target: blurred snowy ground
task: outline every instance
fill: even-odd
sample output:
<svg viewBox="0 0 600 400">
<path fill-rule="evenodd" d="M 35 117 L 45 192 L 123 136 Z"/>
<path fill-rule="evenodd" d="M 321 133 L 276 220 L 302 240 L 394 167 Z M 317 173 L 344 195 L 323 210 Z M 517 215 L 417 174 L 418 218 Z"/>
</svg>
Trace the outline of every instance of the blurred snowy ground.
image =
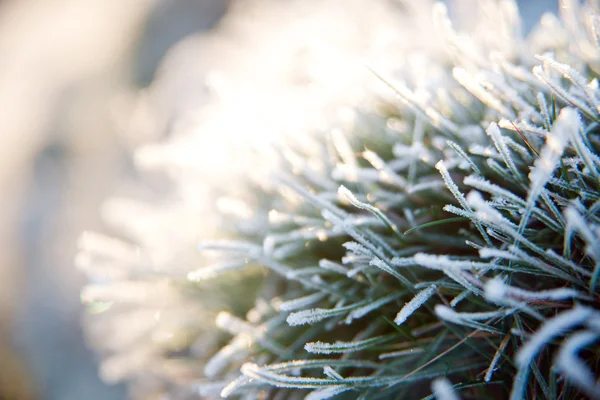
<svg viewBox="0 0 600 400">
<path fill-rule="evenodd" d="M 125 397 L 124 387 L 103 385 L 98 378 L 94 354 L 86 349 L 79 324 L 80 306 L 78 292 L 84 280 L 73 266 L 77 236 L 85 229 L 100 229 L 98 210 L 101 202 L 128 180 L 136 178 L 129 153 L 138 143 L 157 138 L 131 131 L 128 116 L 137 114 L 136 99 L 153 78 L 167 50 L 184 37 L 209 29 L 226 10 L 226 0 L 47 0 L 5 0 L 0 3 L 0 96 L 0 192 L 3 196 L 0 217 L 0 399 L 120 399 Z M 545 10 L 556 10 L 556 0 L 521 0 L 521 11 L 529 28 Z M 185 98 L 186 82 L 182 82 L 163 100 L 170 105 L 172 99 Z M 469 10 L 467 6 L 455 11 Z"/>
</svg>

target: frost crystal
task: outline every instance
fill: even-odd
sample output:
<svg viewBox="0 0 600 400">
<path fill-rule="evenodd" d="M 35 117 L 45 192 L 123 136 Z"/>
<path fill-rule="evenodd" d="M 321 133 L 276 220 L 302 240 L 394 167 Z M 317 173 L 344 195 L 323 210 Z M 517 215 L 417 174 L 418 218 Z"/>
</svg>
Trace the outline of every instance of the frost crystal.
<svg viewBox="0 0 600 400">
<path fill-rule="evenodd" d="M 435 293 L 437 286 L 434 284 L 419 292 L 412 300 L 405 304 L 403 308 L 399 311 L 394 320 L 397 325 L 403 324 L 408 318 L 411 315 L 417 310 Z"/>
</svg>

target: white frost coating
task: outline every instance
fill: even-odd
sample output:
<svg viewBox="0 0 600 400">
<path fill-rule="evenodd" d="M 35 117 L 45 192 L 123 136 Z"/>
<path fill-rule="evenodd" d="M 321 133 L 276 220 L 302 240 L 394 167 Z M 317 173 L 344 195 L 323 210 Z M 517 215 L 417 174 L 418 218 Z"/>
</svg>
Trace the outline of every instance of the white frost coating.
<svg viewBox="0 0 600 400">
<path fill-rule="evenodd" d="M 416 115 L 426 120 L 436 128 L 445 131 L 460 135 L 460 131 L 455 123 L 441 114 L 439 111 L 428 105 L 424 105 L 422 99 L 429 96 L 424 90 L 419 91 L 419 93 L 416 93 L 411 90 L 404 84 L 396 80 L 393 84 L 370 67 L 369 68 L 375 75 L 388 84 L 405 103 L 410 108 L 414 111 Z"/>
<path fill-rule="evenodd" d="M 407 189 L 407 193 L 412 194 L 422 191 L 429 190 L 436 190 L 446 185 L 444 183 L 443 181 L 435 180 L 431 180 L 429 181 L 424 181 L 414 185 L 412 185 Z"/>
<path fill-rule="evenodd" d="M 347 201 L 354 206 L 360 209 L 370 210 L 372 207 L 371 205 L 364 203 L 358 200 L 350 190 L 345 187 L 346 186 L 341 185 L 338 189 L 338 193 L 342 199 L 346 200 Z"/>
<path fill-rule="evenodd" d="M 530 339 L 524 346 L 520 348 L 515 358 L 519 369 L 528 368 L 528 365 L 541 350 L 543 346 L 554 338 L 562 335 L 570 329 L 586 322 L 586 320 L 594 315 L 594 311 L 589 308 L 581 306 L 575 306 L 573 309 L 566 311 L 551 319 L 546 321 L 541 327 Z"/>
<path fill-rule="evenodd" d="M 243 360 L 249 354 L 252 341 L 248 335 L 240 334 L 233 339 L 229 344 L 221 348 L 204 366 L 204 376 L 211 378 L 216 376 L 232 362 Z"/>
<path fill-rule="evenodd" d="M 534 162 L 534 166 L 529 175 L 530 183 L 530 187 L 527 198 L 527 207 L 521 221 L 520 226 L 523 230 L 527 223 L 532 210 L 535 206 L 535 203 L 541 194 L 544 187 L 557 167 L 570 138 L 573 130 L 577 130 L 580 125 L 579 117 L 576 111 L 570 108 L 564 108 L 560 113 L 554 124 L 551 133 L 546 136 L 546 144 L 542 150 L 538 159 Z"/>
<path fill-rule="evenodd" d="M 333 343 L 327 343 L 318 341 L 316 342 L 310 342 L 305 344 L 304 349 L 310 353 L 323 354 L 344 353 L 358 351 L 365 349 L 377 344 L 382 343 L 392 338 L 392 336 L 379 336 L 363 340 L 346 342 L 342 341 L 337 341 Z"/>
<path fill-rule="evenodd" d="M 347 250 L 357 254 L 358 255 L 362 255 L 370 257 L 374 257 L 373 256 L 372 252 L 367 249 L 367 248 L 356 242 L 347 242 L 341 245 L 343 246 L 343 247 L 347 249 Z"/>
<path fill-rule="evenodd" d="M 371 266 L 367 264 L 362 264 L 361 266 L 360 264 L 356 267 L 351 269 L 346 273 L 347 277 L 354 279 L 358 279 L 357 276 L 359 274 L 366 270 Z"/>
<path fill-rule="evenodd" d="M 358 319 L 373 311 L 394 300 L 399 297 L 397 294 L 390 294 L 374 301 L 370 303 L 365 306 L 357 308 L 350 313 L 344 322 L 347 324 L 351 323 L 354 319 Z"/>
<path fill-rule="evenodd" d="M 484 295 L 486 299 L 495 304 L 508 306 L 512 308 L 518 309 L 528 314 L 541 321 L 545 318 L 538 312 L 524 301 L 514 299 L 508 295 L 508 287 L 499 276 L 487 281 L 484 286 Z"/>
<path fill-rule="evenodd" d="M 510 121 L 505 119 L 501 119 L 498 123 L 499 127 L 504 129 L 511 130 L 516 132 L 518 128 L 518 130 L 537 135 L 541 137 L 547 136 L 549 132 L 545 128 L 530 124 L 523 120 L 515 122 L 516 121 Z"/>
<path fill-rule="evenodd" d="M 514 112 L 503 104 L 501 100 L 486 90 L 480 83 L 477 78 L 470 74 L 464 69 L 456 66 L 452 71 L 453 77 L 470 92 L 480 100 L 491 108 L 497 111 L 502 116 L 512 119 L 515 117 Z"/>
<path fill-rule="evenodd" d="M 447 143 L 449 147 L 456 151 L 459 156 L 470 166 L 473 171 L 479 175 L 481 175 L 481 171 L 480 170 L 469 155 L 464 151 L 460 145 L 448 139 Z"/>
<path fill-rule="evenodd" d="M 266 368 L 262 368 L 254 363 L 248 362 L 243 364 L 240 370 L 243 374 L 252 379 L 268 383 L 283 388 L 312 388 L 314 389 L 323 387 L 325 385 L 334 383 L 336 382 L 330 379 L 309 378 L 297 377 L 274 373 Z"/>
<path fill-rule="evenodd" d="M 574 207 L 568 207 L 565 211 L 565 217 L 567 221 L 567 228 L 565 234 L 565 241 L 569 240 L 573 232 L 576 231 L 581 235 L 588 245 L 587 249 L 590 255 L 598 262 L 600 262 L 600 237 L 597 236 L 579 213 Z"/>
<path fill-rule="evenodd" d="M 521 93 L 510 85 L 504 78 L 494 73 L 486 72 L 483 75 L 484 82 L 482 84 L 483 86 L 496 92 L 505 102 L 508 106 L 518 110 L 518 116 L 522 119 L 532 119 L 539 120 L 540 116 L 536 109 L 526 100 Z"/>
<path fill-rule="evenodd" d="M 485 288 L 487 297 L 493 301 L 497 301 L 503 297 L 508 296 L 529 301 L 550 300 L 558 301 L 562 300 L 578 298 L 587 298 L 587 296 L 571 288 L 562 288 L 534 291 L 530 291 L 507 285 L 500 279 L 492 279 L 487 282 Z"/>
<path fill-rule="evenodd" d="M 501 302 L 506 294 L 506 286 L 502 280 L 498 278 L 493 278 L 495 279 L 488 280 L 485 285 L 485 297 L 494 302 Z"/>
<path fill-rule="evenodd" d="M 543 290 L 535 292 L 533 291 L 529 291 L 515 287 L 507 286 L 506 291 L 507 289 L 508 294 L 512 296 L 534 301 L 537 300 L 554 300 L 558 301 L 562 300 L 578 298 L 586 298 L 587 296 L 573 289 L 567 288 L 563 288 Z"/>
<path fill-rule="evenodd" d="M 225 311 L 222 311 L 217 314 L 215 321 L 216 326 L 227 331 L 232 332 L 239 331 L 235 333 L 239 333 L 240 328 L 242 321 L 238 318 Z"/>
<path fill-rule="evenodd" d="M 291 326 L 295 326 L 307 324 L 311 324 L 320 321 L 331 316 L 324 313 L 329 310 L 325 309 L 317 308 L 314 309 L 304 310 L 290 314 L 286 319 L 287 323 Z"/>
<path fill-rule="evenodd" d="M 216 326 L 223 330 L 228 332 L 233 335 L 244 334 L 255 338 L 260 335 L 259 329 L 251 324 L 242 319 L 235 316 L 225 311 L 222 311 L 217 314 L 216 321 Z"/>
<path fill-rule="evenodd" d="M 442 159 L 435 164 L 435 168 L 439 171 L 446 185 L 450 191 L 454 196 L 462 207 L 470 212 L 470 208 L 467 204 L 466 200 L 460 191 L 458 187 L 454 182 L 451 177 Z"/>
<path fill-rule="evenodd" d="M 435 306 L 434 310 L 437 315 L 442 318 L 451 321 L 475 321 L 486 320 L 491 318 L 503 316 L 512 313 L 515 309 L 504 309 L 493 311 L 488 312 L 466 313 L 461 313 L 454 311 L 452 308 L 439 304 Z"/>
<path fill-rule="evenodd" d="M 217 398 L 222 391 L 225 386 L 226 388 L 226 383 L 222 381 L 218 381 L 214 382 L 206 382 L 191 384 L 192 393 L 198 395 L 202 398 Z"/>
<path fill-rule="evenodd" d="M 553 249 L 546 249 L 546 253 L 550 258 L 555 259 L 558 264 L 561 264 L 566 267 L 574 270 L 583 275 L 588 277 L 592 276 L 591 272 L 581 267 L 572 261 L 563 257 L 555 252 Z"/>
<path fill-rule="evenodd" d="M 545 127 L 548 128 L 551 126 L 551 120 L 549 111 L 546 100 L 543 93 L 538 91 L 537 98 L 541 115 L 542 116 Z"/>
<path fill-rule="evenodd" d="M 481 258 L 499 258 L 517 261 L 519 258 L 513 254 L 507 251 L 494 248 L 483 248 L 479 250 L 479 254 Z"/>
<path fill-rule="evenodd" d="M 347 386 L 339 385 L 334 385 L 325 388 L 312 391 L 312 392 L 305 397 L 305 400 L 325 400 L 344 392 L 351 390 L 351 387 Z"/>
<path fill-rule="evenodd" d="M 469 153 L 487 158 L 501 159 L 501 158 L 500 154 L 496 152 L 492 146 L 484 146 L 477 144 L 471 144 L 468 148 Z"/>
<path fill-rule="evenodd" d="M 338 164 L 331 173 L 331 178 L 336 181 L 345 181 L 354 183 L 357 182 L 377 182 L 379 179 L 379 173 L 376 169 L 370 168 L 357 168 L 349 165 L 343 164 Z"/>
<path fill-rule="evenodd" d="M 369 265 L 374 266 L 386 272 L 395 277 L 399 280 L 404 283 L 408 283 L 408 287 L 413 285 L 409 282 L 402 276 L 396 271 L 388 265 L 388 263 L 376 257 L 374 257 L 369 263 Z"/>
<path fill-rule="evenodd" d="M 524 146 L 518 143 L 510 137 L 506 136 L 502 136 L 507 146 L 514 151 L 519 154 L 523 161 L 527 163 L 533 162 L 534 158 L 531 154 L 531 151 Z"/>
<path fill-rule="evenodd" d="M 354 254 L 348 254 L 350 255 L 343 256 L 341 260 L 343 265 L 349 265 L 365 263 L 369 261 L 371 257 L 365 256 L 361 256 Z"/>
<path fill-rule="evenodd" d="M 348 271 L 348 270 L 339 264 L 325 259 L 321 259 L 319 262 L 319 266 L 324 269 L 337 272 L 338 273 L 345 275 Z"/>
<path fill-rule="evenodd" d="M 589 148 L 584 137 L 583 130 L 581 124 L 579 124 L 578 129 L 572 131 L 571 142 L 577 153 L 583 162 L 588 173 L 592 174 L 595 179 L 598 179 L 599 177 L 598 167 L 600 167 L 600 157 L 593 151 Z"/>
<path fill-rule="evenodd" d="M 465 289 L 460 293 L 450 302 L 450 306 L 454 308 L 457 305 L 469 296 L 472 292 L 471 290 Z"/>
<path fill-rule="evenodd" d="M 248 264 L 246 260 L 240 260 L 227 263 L 222 263 L 206 266 L 198 269 L 187 274 L 187 279 L 191 281 L 197 282 L 214 278 L 220 275 L 240 269 L 244 267 Z"/>
<path fill-rule="evenodd" d="M 438 400 L 459 400 L 460 398 L 454 389 L 450 381 L 445 378 L 438 378 L 433 380 L 431 386 L 433 393 Z"/>
<path fill-rule="evenodd" d="M 490 268 L 491 264 L 466 260 L 451 260 L 448 256 L 424 254 L 425 253 L 418 253 L 412 258 L 415 264 L 428 268 L 436 270 L 443 270 L 449 268 L 454 268 L 460 270 L 466 270 Z"/>
<path fill-rule="evenodd" d="M 413 257 L 393 257 L 390 264 L 396 267 L 404 267 L 416 265 Z"/>
<path fill-rule="evenodd" d="M 327 376 L 333 379 L 341 380 L 345 379 L 343 377 L 332 368 L 329 366 L 325 366 L 323 369 L 323 373 Z"/>
<path fill-rule="evenodd" d="M 305 296 L 291 300 L 285 301 L 279 304 L 279 309 L 282 311 L 292 311 L 309 306 L 324 298 L 327 295 L 321 292 L 317 292 L 310 295 Z"/>
<path fill-rule="evenodd" d="M 502 156 L 505 163 L 511 172 L 516 176 L 520 175 L 513 161 L 509 150 L 504 137 L 502 135 L 498 126 L 495 122 L 491 122 L 486 132 L 487 134 L 492 137 L 492 139 L 496 148 Z"/>
<path fill-rule="evenodd" d="M 317 342 L 309 342 L 304 346 L 305 350 L 311 353 L 322 354 L 329 354 L 337 352 L 333 350 L 334 346 L 337 347 L 343 347 L 347 345 L 347 342 L 336 341 L 334 344 L 329 343 Z"/>
<path fill-rule="evenodd" d="M 455 266 L 450 265 L 443 268 L 444 274 L 453 280 L 461 285 L 466 289 L 479 296 L 483 296 L 480 289 L 476 285 L 480 286 L 481 284 L 478 278 L 473 277 L 471 273 Z M 484 268 L 490 268 L 488 266 Z"/>
<path fill-rule="evenodd" d="M 585 331 L 574 334 L 565 341 L 561 347 L 555 365 L 556 369 L 566 376 L 570 382 L 586 393 L 592 398 L 600 399 L 600 383 L 597 383 L 597 378 L 594 374 L 578 356 L 577 354 L 580 350 L 585 348 L 600 339 L 600 334 L 590 331 Z"/>
<path fill-rule="evenodd" d="M 553 59 L 551 54 L 543 54 L 535 57 L 552 67 L 573 83 L 585 96 L 587 102 L 591 109 L 598 111 L 600 108 L 600 104 L 597 100 L 595 90 L 588 85 L 587 79 L 571 66 L 570 65 L 561 63 Z"/>
<path fill-rule="evenodd" d="M 305 248 L 305 242 L 296 241 L 298 242 L 293 242 L 282 245 L 273 251 L 270 255 L 272 259 L 277 260 L 282 260 L 289 257 Z M 265 254 L 268 256 L 270 254 Z M 287 279 L 292 279 L 291 277 Z"/>
<path fill-rule="evenodd" d="M 266 236 L 263 242 L 263 246 L 262 250 L 266 257 L 267 256 L 271 256 L 275 248 L 276 244 L 275 238 L 271 236 Z"/>
<path fill-rule="evenodd" d="M 472 191 L 468 193 L 466 198 L 469 205 L 476 211 L 476 215 L 481 221 L 488 222 L 495 224 L 509 226 L 509 227 L 514 225 L 500 214 L 500 213 L 484 200 L 480 193 L 476 191 Z"/>
<path fill-rule="evenodd" d="M 512 245 L 508 248 L 511 253 L 515 254 L 520 260 L 529 264 L 541 270 L 550 274 L 561 278 L 567 281 L 573 281 L 570 275 L 544 262 L 540 259 L 536 257 L 533 257 L 526 252 L 515 245 Z M 560 262 L 560 260 L 557 261 Z"/>
<path fill-rule="evenodd" d="M 537 66 L 533 67 L 532 71 L 534 76 L 543 82 L 548 86 L 560 97 L 566 102 L 577 108 L 581 110 L 591 117 L 595 117 L 597 113 L 592 110 L 582 101 L 577 97 L 572 94 L 561 85 L 561 83 L 550 77 L 546 74 L 542 66 Z"/>
<path fill-rule="evenodd" d="M 209 250 L 216 251 L 242 253 L 246 255 L 250 255 L 254 256 L 260 254 L 261 248 L 255 244 L 247 242 L 240 241 L 224 240 L 214 240 L 212 241 L 203 241 L 199 243 L 196 248 L 200 252 Z"/>
<path fill-rule="evenodd" d="M 376 217 L 398 236 L 400 236 L 398 229 L 394 223 L 392 223 L 384 213 L 376 207 L 360 201 L 345 187 L 341 185 L 338 190 L 339 196 L 351 203 L 354 206 L 360 209 L 366 210 L 373 214 Z M 364 245 L 365 241 L 370 241 L 360 236 L 363 236 L 353 228 L 347 220 L 344 220 L 342 224 L 344 229 L 349 234 L 356 240 Z M 377 236 L 370 234 L 369 238 L 373 241 L 377 240 Z M 387 246 L 384 241 L 377 241 L 377 243 L 383 247 Z M 371 250 L 371 253 L 377 254 L 377 252 Z M 391 251 L 388 247 L 387 249 Z"/>
<path fill-rule="evenodd" d="M 290 326 L 294 326 L 308 324 L 312 324 L 321 320 L 344 314 L 364 305 L 368 304 L 368 301 L 364 301 L 347 306 L 340 306 L 343 300 L 338 303 L 335 308 L 331 309 L 315 308 L 292 313 L 287 317 L 286 321 Z"/>
<path fill-rule="evenodd" d="M 322 223 L 322 219 L 307 217 L 302 215 L 298 215 L 287 213 L 282 212 L 275 209 L 271 209 L 268 214 L 268 218 L 269 224 L 273 226 L 277 226 L 289 224 L 293 224 L 303 226 L 319 225 Z"/>
<path fill-rule="evenodd" d="M 236 390 L 240 387 L 250 382 L 252 380 L 246 376 L 241 376 L 231 382 L 221 390 L 220 395 L 222 398 L 226 398 L 230 395 Z"/>
<path fill-rule="evenodd" d="M 436 284 L 432 284 L 432 285 L 421 291 L 410 301 L 404 305 L 395 318 L 394 321 L 397 325 L 403 324 L 408 318 L 411 315 L 427 301 L 435 292 L 437 288 Z"/>
<path fill-rule="evenodd" d="M 505 314 L 505 311 L 486 313 L 475 313 L 479 315 L 465 313 L 464 315 L 456 312 L 451 308 L 440 304 L 437 304 L 434 309 L 436 315 L 441 319 L 459 325 L 469 326 L 480 330 L 497 334 L 499 331 L 483 323 L 477 322 L 476 319 L 485 316 L 492 318 L 501 316 Z"/>
<path fill-rule="evenodd" d="M 428 268 L 432 269 L 441 270 L 452 261 L 446 256 L 431 255 L 422 253 L 418 253 L 413 256 L 414 262 L 418 265 Z"/>
<path fill-rule="evenodd" d="M 452 205 L 448 205 L 443 206 L 443 210 L 450 213 L 461 216 L 468 219 L 474 219 L 475 217 L 474 212 L 470 211 L 466 211 L 462 209 Z"/>
</svg>

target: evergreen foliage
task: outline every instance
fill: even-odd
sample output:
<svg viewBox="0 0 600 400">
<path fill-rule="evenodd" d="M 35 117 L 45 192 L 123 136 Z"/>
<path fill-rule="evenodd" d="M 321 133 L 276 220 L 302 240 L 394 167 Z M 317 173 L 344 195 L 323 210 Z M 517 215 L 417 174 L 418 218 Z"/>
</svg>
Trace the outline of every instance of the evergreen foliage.
<svg viewBox="0 0 600 400">
<path fill-rule="evenodd" d="M 93 276 L 103 277 L 82 294 L 96 313 L 89 322 L 99 347 L 110 354 L 102 370 L 119 378 L 119 367 L 135 370 L 126 378 L 156 383 L 174 396 L 307 399 L 466 398 L 600 398 L 600 180 L 600 67 L 599 20 L 595 4 L 580 5 L 574 1 L 564 1 L 562 20 L 548 16 L 528 40 L 521 40 L 518 14 L 513 1 L 483 1 L 479 6 L 494 14 L 497 25 L 488 27 L 490 35 L 498 36 L 498 43 L 455 32 L 442 4 L 433 5 L 433 21 L 446 46 L 447 59 L 433 64 L 436 85 L 417 87 L 403 71 L 388 75 L 371 66 L 374 80 L 380 80 L 396 98 L 378 97 L 372 107 L 357 109 L 354 128 L 282 142 L 276 148 L 277 163 L 269 177 L 253 176 L 226 193 L 242 193 L 235 207 L 253 212 L 222 216 L 219 240 L 203 240 L 196 248 L 200 255 L 168 271 L 153 271 L 133 245 L 91 233 L 83 237 L 80 264 Z M 144 318 L 152 303 L 160 303 L 162 319 Z M 109 334 L 114 327 L 132 330 L 111 345 Z M 197 320 L 207 315 L 216 315 L 216 328 Z M 145 351 L 152 354 L 153 366 L 147 364 Z M 131 318 L 136 316 L 147 323 L 134 325 Z M 106 279 L 106 268 L 114 272 L 114 279 Z M 123 351 L 129 345 L 141 354 Z"/>
</svg>

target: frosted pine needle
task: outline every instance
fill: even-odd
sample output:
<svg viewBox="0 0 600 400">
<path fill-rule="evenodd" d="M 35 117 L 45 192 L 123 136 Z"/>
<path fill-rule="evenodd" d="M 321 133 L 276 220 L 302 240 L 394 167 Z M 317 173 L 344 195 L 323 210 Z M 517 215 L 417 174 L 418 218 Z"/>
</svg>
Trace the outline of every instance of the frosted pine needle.
<svg viewBox="0 0 600 400">
<path fill-rule="evenodd" d="M 388 0 L 322 2 L 255 0 L 234 5 L 216 32 L 182 47 L 148 91 L 151 118 L 142 127 L 165 127 L 164 142 L 139 149 L 135 156 L 140 168 L 162 168 L 172 183 L 153 205 L 131 200 L 110 201 L 102 212 L 121 240 L 87 232 L 82 238 L 76 264 L 91 280 L 81 295 L 88 312 L 84 320 L 89 343 L 103 356 L 101 374 L 110 381 L 127 380 L 140 398 L 205 397 L 317 399 L 458 398 L 480 398 L 509 395 L 516 400 L 540 398 L 598 398 L 600 369 L 595 359 L 600 328 L 600 127 L 598 17 L 596 7 L 573 0 L 562 1 L 559 16 L 548 15 L 524 38 L 514 0 L 471 2 L 465 20 L 454 27 L 445 4 L 421 1 L 392 6 Z M 176 81 L 177 102 L 172 111 L 151 108 L 173 101 L 159 97 Z M 191 63 L 181 76 L 181 59 Z M 366 70 L 357 60 L 368 57 Z"/>
</svg>

